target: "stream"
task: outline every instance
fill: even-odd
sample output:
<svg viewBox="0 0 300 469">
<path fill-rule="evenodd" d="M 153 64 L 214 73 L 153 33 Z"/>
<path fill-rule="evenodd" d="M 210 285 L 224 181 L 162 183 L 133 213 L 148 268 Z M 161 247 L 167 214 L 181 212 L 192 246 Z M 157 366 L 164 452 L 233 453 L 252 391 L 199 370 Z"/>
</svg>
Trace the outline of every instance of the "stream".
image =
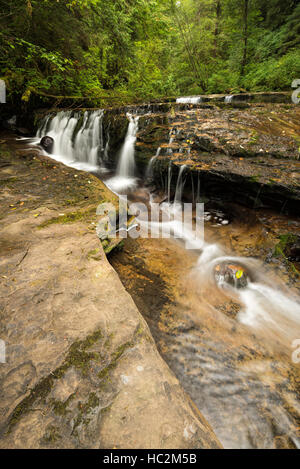
<svg viewBox="0 0 300 469">
<path fill-rule="evenodd" d="M 123 250 L 111 254 L 110 261 L 150 327 L 160 353 L 215 432 L 225 448 L 300 448 L 299 425 L 300 406 L 299 399 L 299 366 L 292 361 L 293 343 L 300 338 L 300 305 L 296 287 L 289 288 L 283 272 L 265 264 L 257 256 L 251 257 L 260 242 L 268 235 L 267 226 L 273 223 L 284 227 L 292 223 L 300 229 L 300 220 L 267 210 L 256 211 L 231 203 L 222 204 L 212 198 L 206 201 L 204 211 L 205 239 L 192 236 L 191 227 L 184 226 L 181 219 L 181 207 L 184 199 L 185 167 L 180 168 L 174 195 L 171 191 L 171 173 L 164 190 L 152 186 L 153 166 L 160 153 L 160 147 L 150 161 L 144 178 L 136 177 L 135 146 L 139 123 L 139 116 L 128 115 L 128 131 L 114 171 L 109 163 L 109 141 L 104 142 L 102 125 L 103 110 L 84 114 L 83 119 L 73 113 L 63 112 L 45 118 L 35 139 L 25 143 L 38 144 L 43 136 L 53 137 L 55 144 L 51 157 L 77 169 L 93 172 L 114 192 L 121 196 L 126 195 L 131 203 L 143 203 L 148 210 L 159 204 L 158 221 L 147 224 L 147 213 L 140 209 L 137 218 L 142 233 L 144 226 L 157 231 L 157 237 L 146 238 L 129 235 L 125 241 Z M 231 282 L 232 271 L 240 278 L 244 271 L 247 275 L 243 289 Z M 170 239 L 159 239 L 158 234 L 168 230 L 172 233 Z M 193 193 L 193 200 L 201 201 L 201 192 L 198 186 Z M 196 219 L 195 205 L 192 214 Z"/>
</svg>

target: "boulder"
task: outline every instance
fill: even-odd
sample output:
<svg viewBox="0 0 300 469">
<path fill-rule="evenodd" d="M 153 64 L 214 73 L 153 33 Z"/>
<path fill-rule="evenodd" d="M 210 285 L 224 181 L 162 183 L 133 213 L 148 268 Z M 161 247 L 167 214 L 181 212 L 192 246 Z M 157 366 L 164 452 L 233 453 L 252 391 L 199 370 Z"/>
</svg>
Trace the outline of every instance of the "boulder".
<svg viewBox="0 0 300 469">
<path fill-rule="evenodd" d="M 215 279 L 218 285 L 223 286 L 221 285 L 227 284 L 235 288 L 239 289 L 243 289 L 247 287 L 249 280 L 249 275 L 242 266 L 228 263 L 224 263 L 216 266 L 214 272 Z"/>
<path fill-rule="evenodd" d="M 54 140 L 52 137 L 46 136 L 41 139 L 40 144 L 45 151 L 50 154 L 51 153 L 52 153 L 54 145 Z"/>
</svg>

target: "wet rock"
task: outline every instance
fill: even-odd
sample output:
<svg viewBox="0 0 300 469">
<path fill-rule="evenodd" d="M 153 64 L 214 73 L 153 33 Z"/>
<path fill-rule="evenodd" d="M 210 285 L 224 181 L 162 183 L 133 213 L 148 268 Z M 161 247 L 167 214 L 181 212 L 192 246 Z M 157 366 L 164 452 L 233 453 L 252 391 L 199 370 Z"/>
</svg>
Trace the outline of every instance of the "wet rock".
<svg viewBox="0 0 300 469">
<path fill-rule="evenodd" d="M 7 119 L 2 121 L 2 127 L 7 130 L 14 131 L 12 132 L 16 131 L 17 121 L 17 117 L 15 114 Z"/>
<path fill-rule="evenodd" d="M 296 260 L 300 259 L 300 237 L 290 248 L 290 258 L 294 259 L 292 260 Z"/>
<path fill-rule="evenodd" d="M 298 236 L 294 234 L 288 234 L 280 236 L 280 241 L 277 245 L 275 249 L 275 255 L 278 256 L 283 256 L 283 257 L 288 259 L 290 262 L 294 262 L 298 263 L 300 260 L 300 236 Z"/>
<path fill-rule="evenodd" d="M 273 207 L 287 213 L 299 213 L 300 200 L 298 163 L 299 153 L 299 145 L 295 136 L 298 132 L 299 112 L 298 107 L 286 104 L 256 104 L 254 99 L 252 104 L 245 109 L 237 109 L 218 102 L 209 109 L 193 108 L 185 110 L 175 105 L 173 112 L 147 115 L 140 118 L 136 150 L 136 162 L 140 173 L 144 174 L 151 158 L 155 155 L 158 147 L 162 148 L 154 169 L 154 180 L 158 186 L 165 188 L 170 160 L 172 164 L 172 177 L 171 185 L 174 190 L 176 183 L 177 165 L 187 164 L 193 175 L 193 185 L 188 180 L 184 192 L 192 192 L 197 186 L 200 175 L 202 196 L 221 193 L 226 200 L 237 201 L 241 204 L 253 208 Z M 265 99 L 260 94 L 257 99 Z M 170 146 L 170 135 L 173 139 Z"/>
<path fill-rule="evenodd" d="M 247 287 L 249 280 L 248 274 L 242 266 L 233 264 L 224 263 L 216 266 L 214 272 L 215 277 L 216 281 L 219 286 L 224 286 L 222 285 L 227 284 L 235 288 L 239 289 L 243 289 Z"/>
<path fill-rule="evenodd" d="M 200 136 L 196 136 L 193 142 L 191 142 L 191 146 L 193 150 L 198 150 L 206 152 L 212 152 L 217 150 L 217 149 L 213 142 L 207 137 Z"/>
<path fill-rule="evenodd" d="M 54 144 L 54 140 L 52 137 L 46 136 L 41 139 L 40 144 L 47 153 L 51 154 L 53 150 Z"/>
<path fill-rule="evenodd" d="M 31 134 L 30 130 L 24 127 L 18 127 L 16 130 L 17 133 L 22 136 L 29 137 Z"/>
</svg>

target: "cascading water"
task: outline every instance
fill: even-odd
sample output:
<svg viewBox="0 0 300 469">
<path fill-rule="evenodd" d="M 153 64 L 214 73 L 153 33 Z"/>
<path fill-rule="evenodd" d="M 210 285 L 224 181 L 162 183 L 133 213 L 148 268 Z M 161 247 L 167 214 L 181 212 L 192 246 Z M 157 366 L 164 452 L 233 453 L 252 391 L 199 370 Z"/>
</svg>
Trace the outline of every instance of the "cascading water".
<svg viewBox="0 0 300 469">
<path fill-rule="evenodd" d="M 106 145 L 104 151 L 104 161 L 107 162 L 109 158 L 109 150 L 110 140 L 110 136 L 109 131 L 107 135 L 107 140 Z"/>
<path fill-rule="evenodd" d="M 139 117 L 134 117 L 130 114 L 128 114 L 129 124 L 127 133 L 124 144 L 122 149 L 118 166 L 117 171 L 118 176 L 126 178 L 134 176 L 135 166 L 135 161 L 134 157 L 136 138 L 138 129 L 138 125 Z"/>
<path fill-rule="evenodd" d="M 235 298 L 237 297 L 244 307 L 236 318 L 243 324 L 249 327 L 258 328 L 275 337 L 276 333 L 280 335 L 282 344 L 295 338 L 295 330 L 299 330 L 300 320 L 300 305 L 287 295 L 273 289 L 267 275 L 262 275 L 254 281 L 252 272 L 262 272 L 262 267 L 258 261 L 248 258 L 241 258 L 233 256 L 228 256 L 221 246 L 207 242 L 203 239 L 195 237 L 188 226 L 182 221 L 182 198 L 186 179 L 185 175 L 186 165 L 181 166 L 178 174 L 175 197 L 172 204 L 171 199 L 172 163 L 169 164 L 167 183 L 168 201 L 161 203 L 160 208 L 162 214 L 166 215 L 162 222 L 151 222 L 151 229 L 157 233 L 171 233 L 171 236 L 186 242 L 195 249 L 201 251 L 198 262 L 197 271 L 201 278 L 201 283 L 209 280 L 217 284 L 218 288 L 224 289 Z M 223 263 L 231 265 L 240 265 L 249 276 L 248 280 L 243 288 L 239 288 L 237 281 L 232 288 L 224 281 L 217 282 L 213 268 Z M 194 198 L 197 203 L 201 200 L 200 187 L 200 178 L 198 174 L 197 192 Z"/>
<path fill-rule="evenodd" d="M 170 137 L 168 146 L 169 148 L 167 150 L 167 155 L 171 156 L 173 153 L 173 152 L 172 148 L 171 148 L 174 141 L 174 131 L 172 128 L 169 133 L 169 137 Z"/>
<path fill-rule="evenodd" d="M 187 166 L 186 165 L 182 165 L 179 172 L 176 189 L 175 197 L 174 201 L 176 202 L 174 203 L 180 203 L 182 202 L 183 188 L 184 190 L 185 181 L 184 176 L 183 178 L 184 172 Z"/>
<path fill-rule="evenodd" d="M 153 157 L 151 159 L 148 165 L 146 172 L 146 179 L 148 180 L 153 178 L 153 169 L 155 162 L 159 156 L 161 151 L 161 147 L 160 146 L 157 150 L 156 155 Z"/>
<path fill-rule="evenodd" d="M 232 103 L 234 96 L 235 95 L 229 95 L 225 97 L 225 103 L 229 104 Z"/>
<path fill-rule="evenodd" d="M 297 329 L 299 332 L 300 322 L 300 304 L 295 300 L 271 286 L 271 280 L 268 280 L 268 276 L 260 274 L 256 280 L 250 279 L 244 288 L 231 287 L 224 281 L 217 282 L 219 288 L 224 289 L 229 293 L 232 292 L 233 296 L 237 296 L 244 306 L 238 316 L 238 320 L 245 325 L 253 328 L 262 330 L 270 336 L 280 336 L 282 344 L 289 345 L 297 336 Z M 262 267 L 257 259 L 229 256 L 227 256 L 221 247 L 216 244 L 208 244 L 204 243 L 203 251 L 198 261 L 198 269 L 207 280 L 209 278 L 214 281 L 214 270 L 216 266 L 221 265 L 225 263 L 240 266 L 251 275 L 252 271 L 258 273 L 262 271 Z"/>
<path fill-rule="evenodd" d="M 292 297 L 288 291 L 280 292 L 280 286 L 276 288 L 259 262 L 250 258 L 236 257 L 222 248 L 209 227 L 206 232 L 207 239 L 196 237 L 182 216 L 182 202 L 187 172 L 185 166 L 181 166 L 178 174 L 175 198 L 171 200 L 172 162 L 167 173 L 167 181 L 164 188 L 168 194 L 168 203 L 159 205 L 162 212 L 165 208 L 168 216 L 159 218 L 149 224 L 155 234 L 163 233 L 166 239 L 169 234 L 176 239 L 188 242 L 195 258 L 193 265 L 199 262 L 192 272 L 196 271 L 197 275 L 188 278 L 188 293 L 193 289 L 191 278 L 196 284 L 195 293 L 200 312 L 205 311 L 207 300 L 208 306 L 209 321 L 219 309 L 219 302 L 211 301 L 216 297 L 220 297 L 220 305 L 230 306 L 229 300 L 242 308 L 237 311 L 229 311 L 233 316 L 228 319 L 229 327 L 236 321 L 239 332 L 249 329 L 253 342 L 262 334 L 266 337 L 271 336 L 273 343 L 288 345 L 287 350 L 291 355 L 291 344 L 294 339 L 299 337 L 300 306 L 296 299 Z M 63 112 L 56 116 L 51 115 L 46 118 L 37 134 L 39 138 L 49 134 L 55 141 L 54 156 L 71 166 L 85 165 L 84 170 L 98 165 L 102 155 L 107 158 L 109 141 L 103 142 L 102 120 L 101 111 L 96 113 L 75 114 L 71 112 Z M 224 354 L 224 363 L 229 361 L 231 367 L 222 369 L 223 363 L 211 354 L 216 329 L 211 326 L 214 322 L 207 322 L 207 327 L 202 327 L 203 315 L 201 315 L 201 328 L 206 331 L 210 342 L 207 348 L 208 360 L 203 359 L 203 352 L 206 348 L 196 335 L 192 353 L 188 357 L 190 362 L 193 355 L 200 364 L 201 373 L 191 367 L 192 373 L 185 373 L 190 376 L 200 376 L 199 383 L 204 386 L 198 394 L 203 398 L 203 389 L 208 388 L 207 402 L 220 388 L 218 399 L 224 406 L 229 408 L 229 424 L 232 413 L 229 403 L 237 396 L 236 405 L 243 395 L 249 394 L 249 405 L 240 409 L 245 410 L 256 406 L 253 397 L 255 388 L 241 388 L 241 382 L 249 382 L 248 378 L 253 375 L 255 359 L 240 363 L 241 374 L 234 375 L 229 355 Z M 129 116 L 129 125 L 127 135 L 121 152 L 115 181 L 123 180 L 125 189 L 135 184 L 134 173 L 135 164 L 134 151 L 139 119 Z M 249 273 L 249 281 L 245 287 L 240 289 L 237 284 L 229 287 L 225 280 L 218 282 L 215 275 L 215 268 L 222 263 L 240 265 Z M 176 278 L 187 257 L 180 249 L 182 265 L 178 264 L 178 259 L 171 255 L 173 243 L 167 246 L 170 250 L 167 255 L 163 254 L 162 265 L 170 257 L 176 265 Z M 193 202 L 201 202 L 201 181 L 198 173 L 198 183 L 192 179 Z M 260 411 L 268 397 L 267 390 L 261 396 L 259 387 L 257 393 Z M 234 331 L 236 323 L 230 333 L 230 345 L 228 354 L 235 353 Z M 270 359 L 271 355 L 264 355 L 260 361 L 258 367 L 269 363 L 273 366 Z M 151 159 L 148 169 L 151 174 L 155 160 L 159 154 L 159 149 L 157 155 Z M 190 349 L 193 332 L 187 334 L 186 345 Z M 242 352 L 256 349 L 245 342 Z M 222 328 L 223 317 L 216 315 L 218 327 Z M 202 376 L 203 369 L 212 370 L 210 375 Z M 187 302 L 188 306 L 185 310 L 192 310 L 194 304 Z M 244 369 L 250 366 L 250 374 L 245 376 Z M 120 186 L 110 185 L 117 193 Z M 226 102 L 232 102 L 233 96 L 228 96 Z M 133 224 L 129 230 L 137 228 L 137 224 Z M 185 272 L 194 267 L 187 265 Z M 283 409 L 276 403 L 280 413 Z M 215 347 L 219 354 L 218 341 Z M 266 371 L 266 380 L 271 379 Z M 210 285 L 206 292 L 206 281 Z M 209 387 L 210 381 L 216 386 Z M 273 390 L 270 401 L 274 399 Z M 227 433 L 228 423 L 224 425 Z M 192 381 L 191 390 L 196 382 Z M 257 386 L 257 380 L 251 384 Z M 283 420 L 287 416 L 282 412 Z M 295 398 L 291 392 L 290 399 Z M 224 382 L 222 375 L 224 369 Z M 213 400 L 212 407 L 216 405 Z M 199 311 L 195 308 L 195 314 Z"/>
<path fill-rule="evenodd" d="M 135 116 L 135 117 L 128 113 L 127 116 L 129 120 L 129 124 L 127 134 L 120 155 L 120 157 L 117 169 L 116 176 L 106 182 L 109 188 L 115 192 L 117 192 L 134 187 L 136 185 L 135 170 L 135 145 L 137 137 L 138 128 L 139 116 Z"/>
<path fill-rule="evenodd" d="M 176 103 L 181 104 L 200 104 L 202 101 L 202 97 L 200 96 L 192 96 L 190 97 L 183 97 L 177 98 Z"/>
<path fill-rule="evenodd" d="M 168 202 L 170 205 L 171 197 L 171 189 L 172 173 L 172 166 L 170 162 L 168 169 Z"/>
<path fill-rule="evenodd" d="M 37 134 L 38 140 L 47 134 L 55 140 L 53 157 L 79 169 L 94 170 L 99 164 L 101 154 L 107 155 L 108 149 L 108 140 L 104 148 L 103 127 L 102 129 L 103 111 L 88 112 L 84 114 L 81 126 L 77 134 L 75 134 L 81 116 L 70 111 L 59 113 L 55 116 L 47 116 Z M 283 293 L 277 291 L 262 281 L 249 281 L 247 287 L 235 292 L 245 308 L 237 315 L 241 323 L 254 328 L 265 326 L 270 330 L 276 330 L 287 337 L 292 337 L 293 331 L 299 329 L 300 305 Z M 107 182 L 109 187 L 117 192 L 135 186 L 136 181 L 134 177 L 135 165 L 134 152 L 138 126 L 138 118 L 128 114 L 129 124 L 127 133 L 121 153 L 116 176 Z M 185 180 L 184 174 L 186 166 L 181 166 L 177 180 L 176 191 L 173 205 L 171 201 L 172 164 L 169 164 L 167 187 L 168 197 L 168 204 L 162 204 L 161 208 L 170 216 L 170 220 L 159 226 L 162 232 L 171 230 L 173 236 L 188 241 L 192 235 L 176 217 L 176 208 L 181 206 Z M 246 268 L 251 269 L 251 259 L 230 257 L 216 244 L 209 244 L 197 238 L 194 242 L 194 248 L 202 251 L 198 264 L 198 270 L 202 271 L 205 277 L 209 275 L 213 278 L 212 268 L 217 264 L 225 261 L 235 264 L 242 263 Z M 149 176 L 152 172 L 154 163 L 160 152 L 160 147 L 156 155 L 151 159 L 147 172 Z M 198 174 L 196 202 L 200 202 L 200 179 Z M 234 96 L 226 96 L 226 102 L 231 103 Z M 171 131 L 170 140 L 174 138 Z M 256 266 L 258 272 L 261 268 Z M 225 286 L 220 284 L 220 289 Z"/>
<path fill-rule="evenodd" d="M 83 118 L 82 124 L 77 134 L 75 135 L 76 130 L 81 117 L 79 113 L 74 114 L 72 111 L 64 111 L 60 112 L 52 118 L 52 116 L 47 117 L 38 131 L 37 136 L 39 139 L 47 135 L 54 139 L 54 147 L 52 157 L 55 159 L 75 168 L 90 171 L 97 171 L 100 167 L 101 159 L 104 149 L 103 126 L 102 126 L 104 111 L 99 110 L 92 112 L 85 112 Z"/>
</svg>

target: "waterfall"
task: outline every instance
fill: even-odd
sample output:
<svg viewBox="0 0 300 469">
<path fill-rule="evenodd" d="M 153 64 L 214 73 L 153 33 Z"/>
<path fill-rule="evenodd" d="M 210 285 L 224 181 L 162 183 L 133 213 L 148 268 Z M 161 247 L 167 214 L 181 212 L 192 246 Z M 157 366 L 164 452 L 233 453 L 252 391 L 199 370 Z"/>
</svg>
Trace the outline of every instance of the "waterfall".
<svg viewBox="0 0 300 469">
<path fill-rule="evenodd" d="M 117 171 L 117 175 L 124 178 L 133 177 L 135 169 L 135 161 L 134 157 L 135 149 L 135 145 L 137 136 L 138 126 L 139 117 L 134 117 L 130 114 L 126 114 L 129 120 L 129 124 L 127 133 L 124 144 L 122 149 L 118 166 Z"/>
<path fill-rule="evenodd" d="M 104 151 L 104 161 L 108 161 L 109 157 L 109 151 L 110 139 L 110 135 L 108 131 L 107 136 L 107 140 L 106 145 Z"/>
<path fill-rule="evenodd" d="M 177 98 L 176 103 L 181 104 L 200 104 L 202 101 L 202 97 L 200 96 L 191 96 L 189 97 L 183 97 Z"/>
<path fill-rule="evenodd" d="M 37 133 L 39 139 L 47 135 L 54 139 L 54 143 L 53 158 L 75 168 L 90 171 L 97 170 L 101 161 L 101 155 L 104 151 L 103 125 L 102 125 L 104 113 L 103 109 L 98 111 L 84 113 L 82 123 L 76 136 L 76 132 L 81 118 L 81 114 L 70 111 L 62 111 L 53 117 L 49 116 L 45 119 Z"/>
<path fill-rule="evenodd" d="M 168 170 L 168 203 L 170 203 L 171 193 L 171 189 L 172 173 L 172 166 L 171 162 L 170 162 Z"/>
<path fill-rule="evenodd" d="M 40 127 L 37 132 L 37 137 L 40 139 L 47 134 L 48 124 L 50 120 L 51 122 L 51 115 L 47 115 L 43 120 Z"/>
<path fill-rule="evenodd" d="M 181 203 L 182 201 L 182 196 L 185 183 L 185 180 L 183 179 L 183 175 L 186 168 L 186 165 L 182 165 L 179 172 L 176 189 L 175 198 L 175 203 Z"/>
<path fill-rule="evenodd" d="M 171 135 L 169 142 L 169 146 L 170 146 L 172 145 L 174 141 L 174 137 L 172 136 Z M 167 155 L 172 155 L 173 153 L 173 152 L 172 148 L 168 148 L 167 151 Z"/>
<path fill-rule="evenodd" d="M 127 115 L 129 122 L 127 133 L 120 155 L 120 157 L 117 169 L 116 176 L 106 181 L 107 186 L 114 192 L 117 194 L 132 188 L 136 186 L 135 169 L 135 145 L 137 137 L 138 128 L 139 116 L 134 117 L 128 113 Z"/>
<path fill-rule="evenodd" d="M 160 146 L 157 150 L 156 155 L 153 157 L 151 159 L 148 165 L 146 172 L 146 179 L 152 179 L 153 177 L 153 168 L 156 160 L 159 156 L 161 151 L 161 147 Z"/>
<path fill-rule="evenodd" d="M 82 161 L 86 161 L 93 166 L 98 166 L 98 155 L 104 151 L 103 144 L 103 130 L 102 123 L 104 112 L 102 111 L 97 111 L 90 114 L 87 111 L 84 116 L 84 121 L 82 126 L 75 139 L 74 147 L 76 160 Z"/>
<path fill-rule="evenodd" d="M 229 95 L 225 97 L 225 103 L 229 104 L 232 103 L 234 96 L 235 95 Z"/>
</svg>

